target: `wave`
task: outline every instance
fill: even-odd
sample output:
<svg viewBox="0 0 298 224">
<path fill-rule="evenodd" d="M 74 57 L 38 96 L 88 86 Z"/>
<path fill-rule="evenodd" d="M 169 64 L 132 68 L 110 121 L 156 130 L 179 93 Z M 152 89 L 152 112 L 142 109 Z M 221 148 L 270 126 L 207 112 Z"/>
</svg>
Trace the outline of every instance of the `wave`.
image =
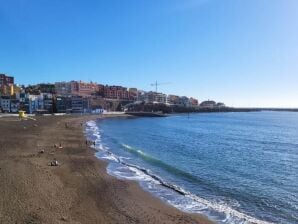
<svg viewBox="0 0 298 224">
<path fill-rule="evenodd" d="M 234 209 L 223 203 L 213 202 L 206 199 L 200 197 L 174 184 L 168 182 L 156 175 L 150 170 L 139 166 L 134 164 L 129 163 L 123 160 L 123 158 L 116 155 L 110 151 L 101 143 L 101 139 L 99 137 L 95 148 L 99 150 L 104 153 L 99 157 L 101 158 L 116 162 L 124 167 L 128 168 L 137 175 L 141 176 L 152 184 L 158 185 L 177 193 L 186 199 L 190 199 L 188 200 L 189 206 L 178 204 L 170 200 L 166 200 L 170 203 L 177 208 L 187 212 L 196 212 L 208 209 L 213 210 L 218 213 L 224 214 L 224 218 L 217 221 L 224 223 L 245 223 L 266 224 L 270 224 L 270 222 L 260 220 L 251 216 L 245 214 Z M 153 157 L 138 149 L 136 149 L 126 144 L 121 145 L 128 151 L 140 157 L 153 165 L 156 165 L 173 172 L 177 175 L 185 175 L 189 178 L 196 180 L 199 179 L 186 172 L 167 164 L 160 160 Z M 95 122 L 87 122 L 87 126 L 86 131 L 87 137 L 94 136 L 93 134 L 99 135 L 99 130 Z M 118 172 L 111 173 L 119 177 L 124 177 Z M 208 212 L 204 212 L 208 214 Z"/>
<path fill-rule="evenodd" d="M 185 179 L 187 179 L 198 183 L 203 183 L 203 181 L 187 172 L 184 171 L 168 164 L 164 162 L 163 161 L 151 156 L 150 155 L 143 152 L 142 150 L 134 148 L 126 144 L 122 144 L 123 147 L 128 151 L 143 159 L 145 161 L 151 164 L 152 165 L 157 166 L 177 176 L 179 176 Z"/>
</svg>

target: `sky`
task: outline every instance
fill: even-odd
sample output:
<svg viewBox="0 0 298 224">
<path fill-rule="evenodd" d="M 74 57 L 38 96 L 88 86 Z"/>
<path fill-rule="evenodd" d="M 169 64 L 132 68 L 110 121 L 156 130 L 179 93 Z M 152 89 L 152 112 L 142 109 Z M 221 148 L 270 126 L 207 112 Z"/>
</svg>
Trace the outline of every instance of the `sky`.
<svg viewBox="0 0 298 224">
<path fill-rule="evenodd" d="M 0 73 L 6 73 L 14 77 L 17 84 L 33 84 L 48 82 L 78 80 L 98 82 L 103 84 L 120 85 L 146 90 L 155 90 L 150 84 L 156 81 L 169 84 L 158 86 L 158 92 L 196 97 L 201 101 L 209 99 L 225 103 L 229 106 L 242 107 L 298 107 L 298 0 L 102 0 L 0 0 Z"/>
</svg>

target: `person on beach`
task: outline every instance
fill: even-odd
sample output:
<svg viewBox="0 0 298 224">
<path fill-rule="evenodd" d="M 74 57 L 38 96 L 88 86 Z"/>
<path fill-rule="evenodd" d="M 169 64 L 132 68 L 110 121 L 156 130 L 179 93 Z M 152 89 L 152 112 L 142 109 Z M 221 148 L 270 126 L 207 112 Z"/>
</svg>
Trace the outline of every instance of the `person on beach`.
<svg viewBox="0 0 298 224">
<path fill-rule="evenodd" d="M 55 157 L 54 160 L 49 164 L 52 166 L 58 166 L 59 164 L 57 160 L 56 159 Z"/>
</svg>

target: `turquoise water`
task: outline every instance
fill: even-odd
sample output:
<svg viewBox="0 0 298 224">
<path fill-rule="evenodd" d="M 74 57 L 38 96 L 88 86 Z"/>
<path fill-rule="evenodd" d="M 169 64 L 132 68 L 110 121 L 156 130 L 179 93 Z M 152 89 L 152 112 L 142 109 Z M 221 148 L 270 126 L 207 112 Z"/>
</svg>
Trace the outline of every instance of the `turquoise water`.
<svg viewBox="0 0 298 224">
<path fill-rule="evenodd" d="M 97 156 L 109 160 L 108 172 L 119 178 L 137 180 L 144 189 L 176 207 L 185 211 L 203 213 L 219 223 L 298 223 L 298 113 L 284 112 L 251 112 L 249 113 L 214 113 L 171 116 L 164 118 L 130 118 L 108 119 L 88 122 L 86 133 L 89 138 L 96 141 Z"/>
</svg>

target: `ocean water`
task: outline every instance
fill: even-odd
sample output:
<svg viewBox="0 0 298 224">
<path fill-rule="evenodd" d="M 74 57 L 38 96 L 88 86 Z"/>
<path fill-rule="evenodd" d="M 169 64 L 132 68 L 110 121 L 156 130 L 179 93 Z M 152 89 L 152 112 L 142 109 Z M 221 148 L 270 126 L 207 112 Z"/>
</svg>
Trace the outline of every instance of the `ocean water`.
<svg viewBox="0 0 298 224">
<path fill-rule="evenodd" d="M 248 113 L 215 113 L 180 115 L 176 115 L 163 118 L 118 118 L 89 121 L 86 128 L 86 136 L 91 140 L 96 141 L 96 157 L 110 161 L 107 169 L 108 173 L 119 178 L 134 180 L 138 181 L 143 188 L 168 203 L 184 211 L 204 214 L 219 223 L 298 223 L 298 113 L 292 112 L 252 112 Z"/>
</svg>

